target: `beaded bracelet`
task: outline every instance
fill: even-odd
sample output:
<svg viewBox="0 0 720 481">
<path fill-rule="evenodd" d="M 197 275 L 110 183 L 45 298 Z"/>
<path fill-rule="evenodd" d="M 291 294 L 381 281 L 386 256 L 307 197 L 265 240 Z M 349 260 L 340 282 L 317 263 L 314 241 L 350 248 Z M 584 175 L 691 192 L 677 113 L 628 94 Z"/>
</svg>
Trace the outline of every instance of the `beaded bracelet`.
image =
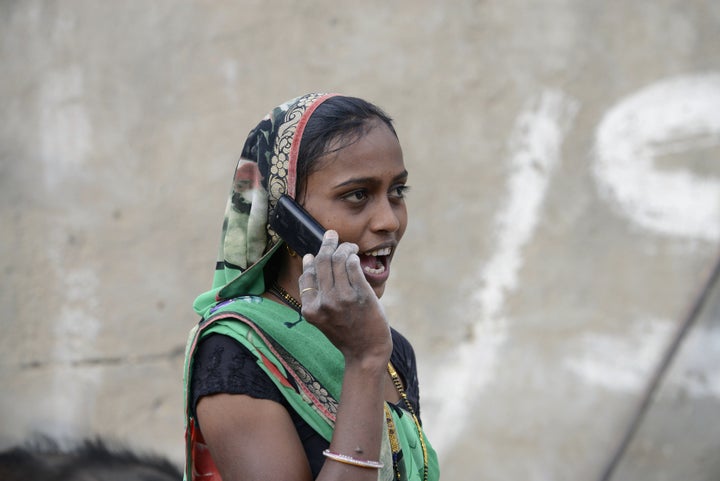
<svg viewBox="0 0 720 481">
<path fill-rule="evenodd" d="M 322 454 L 326 457 L 335 461 L 347 464 L 364 468 L 375 469 L 380 469 L 384 467 L 384 463 L 380 461 L 364 460 L 354 458 L 350 456 L 338 453 L 333 452 L 328 449 L 325 449 Z"/>
</svg>

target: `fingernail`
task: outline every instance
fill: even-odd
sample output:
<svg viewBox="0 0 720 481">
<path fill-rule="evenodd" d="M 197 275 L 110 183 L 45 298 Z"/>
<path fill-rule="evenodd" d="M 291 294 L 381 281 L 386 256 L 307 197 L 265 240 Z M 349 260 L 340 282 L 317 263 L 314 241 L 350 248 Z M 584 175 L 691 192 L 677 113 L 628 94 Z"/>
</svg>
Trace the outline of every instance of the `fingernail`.
<svg viewBox="0 0 720 481">
<path fill-rule="evenodd" d="M 338 235 L 336 231 L 332 230 L 327 230 L 325 233 L 325 238 L 329 240 L 336 240 L 338 237 Z"/>
<path fill-rule="evenodd" d="M 313 261 L 314 256 L 313 255 L 308 253 L 308 254 L 304 255 L 302 260 L 303 264 L 303 268 L 307 268 L 311 266 Z"/>
</svg>

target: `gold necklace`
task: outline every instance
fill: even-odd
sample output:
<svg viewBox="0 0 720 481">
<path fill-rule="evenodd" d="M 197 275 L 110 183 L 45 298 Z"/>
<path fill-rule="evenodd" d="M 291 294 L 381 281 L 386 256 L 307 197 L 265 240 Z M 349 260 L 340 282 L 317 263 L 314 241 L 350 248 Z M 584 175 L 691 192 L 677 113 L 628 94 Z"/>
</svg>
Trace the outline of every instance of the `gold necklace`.
<svg viewBox="0 0 720 481">
<path fill-rule="evenodd" d="M 301 311 L 302 307 L 301 303 L 289 294 L 286 290 L 276 283 L 273 283 L 269 290 L 271 292 L 286 303 L 286 304 L 294 309 L 299 312 Z"/>
<path fill-rule="evenodd" d="M 423 455 L 423 480 L 427 481 L 429 472 L 427 448 L 424 438 L 422 428 L 415 412 L 406 394 L 401 381 L 393 365 L 389 361 L 387 369 L 397 390 L 409 412 L 412 416 L 414 422 L 418 433 Z M 390 438 L 390 442 L 393 453 L 393 462 L 397 479 L 400 480 L 400 472 L 396 463 L 396 453 L 399 452 L 399 444 L 394 423 L 386 402 L 385 409 L 386 419 L 388 423 L 388 431 Z"/>
<path fill-rule="evenodd" d="M 384 405 L 384 409 L 388 431 L 388 434 L 392 456 L 393 467 L 395 478 L 399 481 L 401 481 L 401 472 L 398 465 L 400 449 L 400 447 L 395 425 L 387 401 Z"/>
</svg>

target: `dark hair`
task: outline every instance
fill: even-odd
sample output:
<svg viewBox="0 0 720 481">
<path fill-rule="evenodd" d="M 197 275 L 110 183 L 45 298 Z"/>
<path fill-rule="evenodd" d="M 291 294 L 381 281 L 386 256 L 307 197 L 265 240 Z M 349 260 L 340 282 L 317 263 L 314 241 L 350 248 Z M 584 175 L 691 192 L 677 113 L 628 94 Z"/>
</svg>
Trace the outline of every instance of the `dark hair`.
<svg viewBox="0 0 720 481">
<path fill-rule="evenodd" d="M 338 151 L 357 141 L 372 128 L 371 122 L 376 119 L 382 121 L 389 129 L 397 137 L 391 118 L 381 109 L 375 105 L 360 98 L 344 96 L 335 96 L 329 98 L 319 105 L 310 117 L 305 127 L 298 152 L 297 167 L 297 192 L 303 192 L 308 176 L 318 169 L 318 159 L 329 153 Z M 330 144 L 338 141 L 340 143 L 329 151 Z"/>
<path fill-rule="evenodd" d="M 93 479 L 101 479 L 105 481 L 176 481 L 182 478 L 182 472 L 166 458 L 153 454 L 138 453 L 123 446 L 110 446 L 107 442 L 100 439 L 88 439 L 71 448 L 61 448 L 58 442 L 48 437 L 41 436 L 25 444 L 16 446 L 0 453 L 0 478 L 4 481 L 27 481 L 31 480 L 54 481 L 77 481 Z"/>
</svg>

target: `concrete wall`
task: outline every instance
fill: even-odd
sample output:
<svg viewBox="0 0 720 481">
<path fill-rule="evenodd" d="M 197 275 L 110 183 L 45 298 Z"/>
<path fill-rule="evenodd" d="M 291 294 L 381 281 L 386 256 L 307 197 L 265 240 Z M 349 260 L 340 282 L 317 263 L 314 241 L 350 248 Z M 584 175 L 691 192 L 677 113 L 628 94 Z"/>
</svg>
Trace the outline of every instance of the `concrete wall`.
<svg viewBox="0 0 720 481">
<path fill-rule="evenodd" d="M 395 117 L 411 175 L 410 222 L 384 302 L 394 324 L 414 342 L 420 361 L 424 424 L 440 452 L 445 480 L 599 480 L 605 471 L 615 480 L 715 480 L 720 478 L 720 307 L 720 294 L 712 289 L 641 418 L 636 417 L 648 387 L 713 270 L 720 234 L 720 5 L 712 0 L 500 0 L 331 2 L 327 1 L 128 1 L 124 2 L 5 0 L 0 4 L 0 257 L 2 277 L 0 326 L 0 448 L 39 432 L 70 440 L 97 433 L 182 459 L 182 351 L 187 331 L 196 322 L 190 302 L 209 285 L 230 175 L 247 131 L 276 103 L 309 91 L 338 91 L 374 100 Z M 612 473 L 606 469 L 635 418 L 639 426 Z"/>
</svg>

